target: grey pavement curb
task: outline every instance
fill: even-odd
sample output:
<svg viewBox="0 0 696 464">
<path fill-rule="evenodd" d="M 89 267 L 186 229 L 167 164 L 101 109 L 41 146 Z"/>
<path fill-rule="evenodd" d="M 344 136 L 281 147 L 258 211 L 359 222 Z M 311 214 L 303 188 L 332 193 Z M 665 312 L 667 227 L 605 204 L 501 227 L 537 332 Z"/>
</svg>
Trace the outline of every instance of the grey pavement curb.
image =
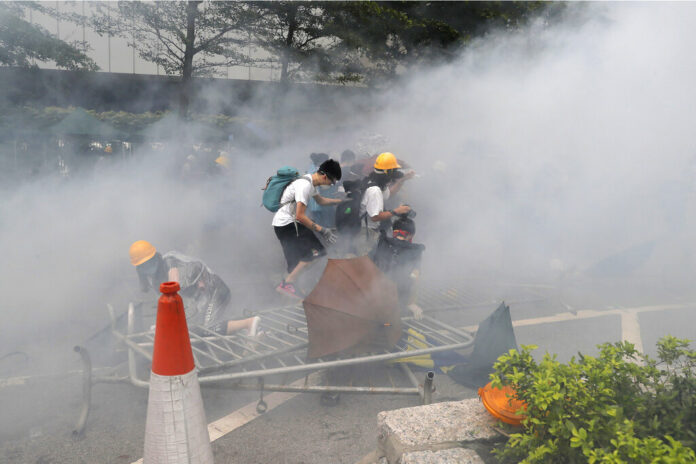
<svg viewBox="0 0 696 464">
<path fill-rule="evenodd" d="M 422 462 L 427 463 L 468 462 L 476 463 L 483 462 L 473 450 L 437 454 L 440 450 L 461 449 L 466 448 L 468 444 L 483 442 L 489 443 L 504 440 L 503 436 L 495 430 L 497 422 L 485 409 L 478 398 L 454 402 L 445 402 L 381 412 L 378 415 L 378 454 L 385 457 L 389 464 Z M 470 461 L 457 461 L 454 457 L 458 452 L 463 460 L 465 456 L 472 456 Z M 422 451 L 431 453 L 415 454 Z"/>
</svg>

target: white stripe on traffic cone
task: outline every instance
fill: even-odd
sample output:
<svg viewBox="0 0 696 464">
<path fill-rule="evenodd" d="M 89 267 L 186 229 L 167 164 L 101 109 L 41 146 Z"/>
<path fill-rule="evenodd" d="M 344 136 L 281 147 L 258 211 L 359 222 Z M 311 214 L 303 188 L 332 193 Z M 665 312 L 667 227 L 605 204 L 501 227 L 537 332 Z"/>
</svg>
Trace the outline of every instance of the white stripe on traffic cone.
<svg viewBox="0 0 696 464">
<path fill-rule="evenodd" d="M 152 368 L 149 390 L 143 464 L 213 464 L 213 457 L 198 379 L 194 363 L 182 299 L 177 293 L 180 287 L 177 282 L 162 283 L 160 289 L 163 295 L 159 298 L 155 335 Z"/>
</svg>

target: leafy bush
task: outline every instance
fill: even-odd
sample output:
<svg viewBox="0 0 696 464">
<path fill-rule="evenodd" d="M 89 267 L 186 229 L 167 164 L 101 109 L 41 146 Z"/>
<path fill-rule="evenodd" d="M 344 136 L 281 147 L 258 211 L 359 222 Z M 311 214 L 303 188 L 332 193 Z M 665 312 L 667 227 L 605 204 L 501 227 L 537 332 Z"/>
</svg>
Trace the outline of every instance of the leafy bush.
<svg viewBox="0 0 696 464">
<path fill-rule="evenodd" d="M 696 463 L 696 351 L 690 349 L 688 341 L 666 336 L 658 342 L 658 360 L 639 353 L 631 343 L 624 342 L 600 344 L 598 357 L 580 355 L 566 364 L 557 361 L 555 356 L 547 354 L 537 363 L 530 354 L 537 346 L 522 346 L 521 351 L 511 350 L 497 359 L 492 376 L 494 386 L 509 385 L 516 390 L 518 398 L 526 402 L 527 409 L 521 432 L 512 434 L 504 447 L 497 452 L 502 462 L 545 463 Z"/>
</svg>

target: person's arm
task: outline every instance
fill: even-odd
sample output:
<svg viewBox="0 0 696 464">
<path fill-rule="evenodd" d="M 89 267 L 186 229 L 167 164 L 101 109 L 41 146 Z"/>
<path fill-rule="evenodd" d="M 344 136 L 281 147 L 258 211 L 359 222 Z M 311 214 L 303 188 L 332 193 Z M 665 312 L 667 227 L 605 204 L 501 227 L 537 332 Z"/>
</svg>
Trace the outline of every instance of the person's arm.
<svg viewBox="0 0 696 464">
<path fill-rule="evenodd" d="M 311 230 L 321 233 L 323 228 L 311 220 L 306 213 L 307 206 L 310 196 L 311 182 L 296 187 L 295 199 L 296 205 L 295 220 Z M 311 196 L 316 199 L 317 197 L 322 198 L 319 194 Z"/>
<path fill-rule="evenodd" d="M 339 204 L 342 200 L 338 198 L 327 198 L 320 195 L 316 195 L 312 197 L 314 198 L 314 199 L 317 203 L 318 204 L 322 206 Z"/>
<path fill-rule="evenodd" d="M 169 270 L 168 275 L 169 281 L 179 282 L 179 272 L 178 268 L 174 267 L 173 267 Z"/>
<path fill-rule="evenodd" d="M 396 181 L 389 186 L 390 194 L 391 195 L 393 195 L 397 193 L 402 187 L 406 180 L 413 178 L 415 175 L 415 171 L 410 171 L 410 172 L 406 174 L 401 178 Z"/>
<path fill-rule="evenodd" d="M 400 205 L 400 206 L 392 210 L 387 211 L 383 211 L 378 214 L 374 216 L 370 217 L 371 221 L 376 222 L 384 221 L 390 219 L 395 216 L 408 213 L 410 211 L 410 207 L 405 205 Z"/>
<path fill-rule="evenodd" d="M 303 225 L 311 230 L 318 232 L 321 232 L 324 228 L 314 222 L 306 215 L 306 211 L 307 205 L 298 201 L 296 211 L 296 220 Z"/>
</svg>

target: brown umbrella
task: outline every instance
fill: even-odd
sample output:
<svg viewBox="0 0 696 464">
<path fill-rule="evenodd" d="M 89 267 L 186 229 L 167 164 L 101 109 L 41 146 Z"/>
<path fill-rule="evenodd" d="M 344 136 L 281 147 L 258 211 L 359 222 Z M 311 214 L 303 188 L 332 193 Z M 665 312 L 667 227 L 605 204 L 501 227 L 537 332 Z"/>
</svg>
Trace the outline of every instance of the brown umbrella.
<svg viewBox="0 0 696 464">
<path fill-rule="evenodd" d="M 309 344 L 308 357 L 315 358 L 337 353 L 348 354 L 367 352 L 390 347 L 397 343 L 401 335 L 401 325 L 396 287 L 375 265 L 367 256 L 349 259 L 329 259 L 323 275 L 313 290 L 303 303 L 307 320 Z"/>
</svg>

